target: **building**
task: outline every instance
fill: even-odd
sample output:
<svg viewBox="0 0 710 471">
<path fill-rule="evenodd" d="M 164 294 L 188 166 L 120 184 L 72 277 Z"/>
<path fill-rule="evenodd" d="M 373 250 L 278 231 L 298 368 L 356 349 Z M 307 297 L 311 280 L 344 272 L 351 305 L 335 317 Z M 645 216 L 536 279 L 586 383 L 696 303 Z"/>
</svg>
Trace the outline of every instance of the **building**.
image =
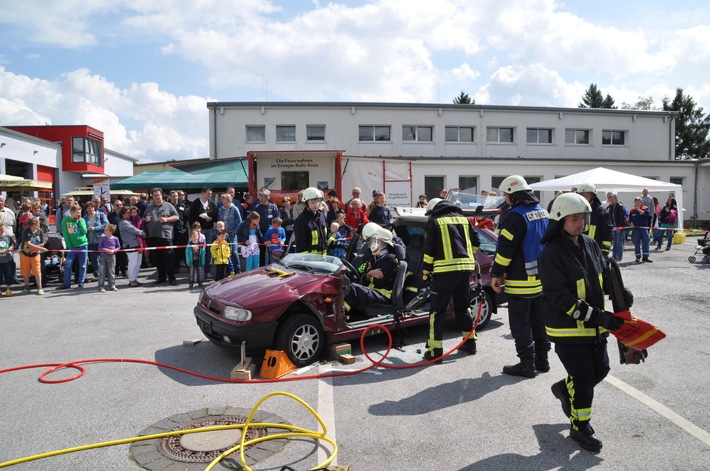
<svg viewBox="0 0 710 471">
<path fill-rule="evenodd" d="M 420 193 L 438 197 L 439 189 L 457 187 L 477 192 L 496 189 L 502 180 L 510 174 L 521 174 L 531 183 L 560 177 L 601 166 L 683 186 L 686 219 L 710 220 L 710 203 L 706 189 L 710 181 L 710 161 L 685 160 L 675 154 L 675 116 L 674 112 L 625 110 L 437 104 L 356 103 L 209 102 L 210 159 L 248 157 L 251 173 L 250 191 L 263 185 L 278 191 L 292 191 L 308 186 L 332 188 L 346 198 L 352 186 L 361 186 L 365 195 L 375 189 L 383 189 L 390 204 L 411 205 Z M 629 204 L 633 195 L 620 194 L 622 200 Z M 553 194 L 541 194 L 542 203 L 547 203 Z M 653 195 L 663 202 L 668 195 Z"/>
<path fill-rule="evenodd" d="M 55 203 L 60 195 L 71 192 L 77 187 L 91 186 L 96 179 L 119 180 L 133 175 L 133 165 L 138 159 L 104 148 L 104 133 L 87 125 L 71 125 L 67 126 L 16 126 L 0 127 L 0 174 L 5 174 L 50 183 L 52 189 L 33 191 L 31 195 Z"/>
</svg>

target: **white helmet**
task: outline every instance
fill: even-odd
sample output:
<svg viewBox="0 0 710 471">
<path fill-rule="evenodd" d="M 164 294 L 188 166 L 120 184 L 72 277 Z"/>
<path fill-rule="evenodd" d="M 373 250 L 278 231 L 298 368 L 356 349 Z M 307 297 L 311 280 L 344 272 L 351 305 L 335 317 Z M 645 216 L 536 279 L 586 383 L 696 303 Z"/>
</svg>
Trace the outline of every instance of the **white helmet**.
<svg viewBox="0 0 710 471">
<path fill-rule="evenodd" d="M 504 193 L 510 194 L 515 193 L 519 191 L 532 190 L 524 178 L 519 175 L 512 175 L 502 181 L 498 189 Z"/>
<path fill-rule="evenodd" d="M 324 195 L 322 191 L 314 187 L 307 187 L 303 192 L 303 200 L 306 201 L 313 199 L 320 200 L 318 201 L 323 200 Z"/>
<path fill-rule="evenodd" d="M 368 240 L 373 237 L 379 238 L 379 239 L 388 244 L 392 244 L 393 237 L 392 232 L 388 230 L 373 222 L 369 222 L 363 227 L 361 235 L 363 240 Z"/>
<path fill-rule="evenodd" d="M 432 198 L 427 204 L 427 208 L 426 214 L 430 214 L 433 210 L 434 208 L 439 202 L 444 201 L 442 198 Z"/>
<path fill-rule="evenodd" d="M 597 193 L 596 186 L 592 183 L 581 183 L 578 188 L 576 192 L 580 194 L 587 192 L 595 194 Z"/>
<path fill-rule="evenodd" d="M 582 196 L 576 193 L 566 193 L 559 196 L 553 201 L 550 215 L 550 219 L 558 221 L 571 214 L 584 213 L 588 214 L 591 213 L 591 207 L 588 201 Z"/>
</svg>

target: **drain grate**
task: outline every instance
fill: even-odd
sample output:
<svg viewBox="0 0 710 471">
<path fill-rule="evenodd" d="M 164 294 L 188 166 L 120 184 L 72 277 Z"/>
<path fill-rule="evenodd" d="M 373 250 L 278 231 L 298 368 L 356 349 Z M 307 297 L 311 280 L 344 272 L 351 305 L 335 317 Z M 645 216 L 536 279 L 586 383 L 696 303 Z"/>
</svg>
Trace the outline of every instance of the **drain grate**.
<svg viewBox="0 0 710 471">
<path fill-rule="evenodd" d="M 233 447 L 239 443 L 242 433 L 241 429 L 207 432 L 198 434 L 176 435 L 161 439 L 158 443 L 158 452 L 165 457 L 172 460 L 191 463 L 210 462 L 226 450 Z M 246 423 L 246 417 L 232 416 L 214 416 L 196 420 L 188 424 L 174 429 L 174 431 L 213 426 L 242 424 Z M 246 441 L 266 436 L 266 429 L 262 427 L 252 426 L 247 431 Z M 254 446 L 246 446 L 245 451 Z M 238 456 L 238 452 L 232 455 Z"/>
<path fill-rule="evenodd" d="M 183 434 L 133 443 L 130 448 L 130 456 L 142 469 L 157 470 L 169 469 L 173 471 L 202 469 L 222 453 L 238 444 L 241 439 L 242 429 Z M 249 409 L 225 406 L 213 407 L 177 414 L 162 420 L 141 431 L 138 435 L 149 435 L 173 431 L 179 431 L 211 426 L 244 424 L 250 412 Z M 245 447 L 245 458 L 250 466 L 282 450 L 289 441 L 286 439 L 275 439 Z M 247 432 L 246 441 L 281 432 L 281 429 L 271 429 L 259 426 L 258 422 L 289 424 L 286 420 L 274 414 L 260 410 L 254 416 L 252 424 Z M 239 465 L 239 452 L 235 452 L 224 459 L 219 469 L 242 469 Z"/>
</svg>

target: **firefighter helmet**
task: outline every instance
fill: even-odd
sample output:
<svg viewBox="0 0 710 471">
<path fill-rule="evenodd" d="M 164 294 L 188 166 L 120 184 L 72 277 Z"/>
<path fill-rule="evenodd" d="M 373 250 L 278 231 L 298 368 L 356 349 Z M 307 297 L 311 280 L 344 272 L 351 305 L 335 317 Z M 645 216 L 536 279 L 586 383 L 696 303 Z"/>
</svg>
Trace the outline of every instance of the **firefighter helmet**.
<svg viewBox="0 0 710 471">
<path fill-rule="evenodd" d="M 373 237 L 377 238 L 387 244 L 391 244 L 393 239 L 392 232 L 388 230 L 373 222 L 369 222 L 363 227 L 361 235 L 362 235 L 362 239 L 366 241 Z"/>
<path fill-rule="evenodd" d="M 432 198 L 427 204 L 427 209 L 426 214 L 428 215 L 432 212 L 434 208 L 439 202 L 444 201 L 442 198 Z"/>
<path fill-rule="evenodd" d="M 582 213 L 591 214 L 591 207 L 588 201 L 582 196 L 576 193 L 566 193 L 559 196 L 553 201 L 549 218 L 556 221 L 562 220 L 563 218 L 572 214 Z"/>
<path fill-rule="evenodd" d="M 580 194 L 587 192 L 591 193 L 596 194 L 597 192 L 596 186 L 592 183 L 587 182 L 579 185 L 576 192 Z"/>
<path fill-rule="evenodd" d="M 531 188 L 523 177 L 518 175 L 511 175 L 503 180 L 499 187 L 499 190 L 507 194 L 511 194 L 515 193 L 519 191 L 531 190 Z"/>
<path fill-rule="evenodd" d="M 323 200 L 323 192 L 320 190 L 314 187 L 307 187 L 303 192 L 303 200 L 306 201 L 313 199 L 320 200 L 318 201 Z"/>
</svg>

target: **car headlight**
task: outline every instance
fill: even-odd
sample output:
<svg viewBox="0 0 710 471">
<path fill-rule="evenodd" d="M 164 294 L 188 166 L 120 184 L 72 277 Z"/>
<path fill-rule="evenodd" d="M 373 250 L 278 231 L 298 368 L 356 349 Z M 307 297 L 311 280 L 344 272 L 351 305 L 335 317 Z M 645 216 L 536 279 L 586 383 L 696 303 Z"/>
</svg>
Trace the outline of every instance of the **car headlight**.
<svg viewBox="0 0 710 471">
<path fill-rule="evenodd" d="M 252 312 L 247 309 L 230 306 L 226 306 L 224 309 L 223 314 L 225 318 L 232 320 L 243 322 L 251 320 L 252 316 Z"/>
</svg>

